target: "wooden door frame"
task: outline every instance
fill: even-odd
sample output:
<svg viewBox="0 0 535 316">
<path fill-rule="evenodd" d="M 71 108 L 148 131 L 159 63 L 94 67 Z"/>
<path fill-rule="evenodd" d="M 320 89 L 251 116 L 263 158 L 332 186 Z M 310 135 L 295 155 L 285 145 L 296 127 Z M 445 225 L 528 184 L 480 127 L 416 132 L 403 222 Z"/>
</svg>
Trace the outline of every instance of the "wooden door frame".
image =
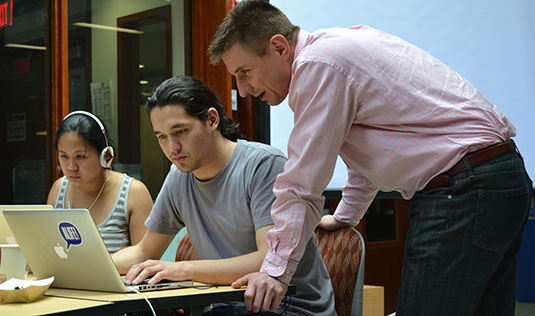
<svg viewBox="0 0 535 316">
<path fill-rule="evenodd" d="M 189 24 L 186 18 L 185 23 L 191 26 L 191 47 L 192 51 L 190 52 L 192 69 L 190 73 L 186 72 L 206 82 L 219 98 L 224 108 L 226 114 L 230 116 L 234 121 L 240 123 L 240 130 L 247 140 L 258 140 L 257 125 L 257 109 L 256 98 L 250 96 L 243 98 L 237 95 L 237 110 L 232 110 L 232 88 L 237 89 L 233 78 L 227 71 L 223 63 L 214 66 L 209 63 L 209 57 L 207 53 L 213 35 L 227 14 L 236 3 L 232 0 L 217 1 L 211 0 L 185 0 L 185 12 L 191 12 L 191 20 Z M 269 136 L 263 135 L 263 141 L 269 140 Z"/>
<path fill-rule="evenodd" d="M 191 12 L 191 74 L 207 83 L 209 86 L 219 98 L 227 114 L 232 117 L 231 95 L 232 83 L 231 75 L 227 71 L 223 63 L 214 66 L 210 64 L 207 52 L 213 35 L 228 12 L 232 7 L 232 0 L 217 1 L 209 0 L 185 0 L 186 6 L 190 8 Z"/>
<path fill-rule="evenodd" d="M 68 114 L 69 110 L 68 53 L 68 1 L 58 0 L 52 0 L 46 3 L 50 6 L 46 9 L 50 14 L 50 23 L 46 23 L 46 30 L 45 34 L 48 45 L 45 57 L 47 61 L 45 68 L 46 83 L 45 90 L 45 98 L 46 102 L 45 111 L 45 116 L 47 118 L 46 128 L 47 132 L 46 139 L 46 174 L 47 192 L 55 180 L 60 177 L 61 173 L 57 156 L 55 153 L 55 135 L 60 124 L 64 117 Z"/>
</svg>

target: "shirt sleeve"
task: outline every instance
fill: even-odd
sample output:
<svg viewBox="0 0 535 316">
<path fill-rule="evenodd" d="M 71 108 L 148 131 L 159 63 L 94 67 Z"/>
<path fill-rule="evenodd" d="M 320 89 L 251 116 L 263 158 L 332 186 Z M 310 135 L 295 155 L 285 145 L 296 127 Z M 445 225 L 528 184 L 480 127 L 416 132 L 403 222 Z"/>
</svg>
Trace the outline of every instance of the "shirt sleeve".
<svg viewBox="0 0 535 316">
<path fill-rule="evenodd" d="M 276 199 L 271 212 L 274 222 L 274 228 L 267 233 L 269 248 L 261 270 L 285 283 L 289 283 L 303 254 L 305 247 L 320 219 L 324 204 L 323 192 L 332 177 L 337 157 L 354 120 L 357 109 L 359 89 L 356 83 L 352 82 L 344 71 L 326 63 L 316 61 L 303 62 L 295 61 L 289 99 L 290 106 L 294 112 L 294 127 L 290 135 L 288 145 L 288 158 L 283 171 L 277 178 L 273 190 Z"/>
<path fill-rule="evenodd" d="M 177 233 L 181 228 L 185 226 L 182 220 L 177 207 L 176 194 L 173 194 L 173 188 L 181 187 L 176 183 L 178 170 L 172 164 L 170 170 L 155 201 L 152 209 L 148 217 L 145 222 L 145 226 L 152 231 L 162 234 L 172 235 Z"/>
<path fill-rule="evenodd" d="M 274 183 L 277 176 L 283 170 L 286 159 L 284 156 L 270 155 L 266 155 L 260 162 L 256 163 L 250 180 L 251 184 L 247 186 L 248 194 L 250 198 L 250 206 L 253 217 L 255 227 L 255 231 L 264 226 L 272 225 L 273 221 L 270 212 L 272 204 L 274 200 L 273 189 Z"/>
<path fill-rule="evenodd" d="M 378 191 L 378 188 L 366 178 L 355 171 L 348 168 L 348 177 L 346 181 L 346 185 L 342 188 L 342 198 L 334 214 L 335 219 L 340 222 L 353 225 L 357 225 L 362 218 L 373 201 Z"/>
</svg>

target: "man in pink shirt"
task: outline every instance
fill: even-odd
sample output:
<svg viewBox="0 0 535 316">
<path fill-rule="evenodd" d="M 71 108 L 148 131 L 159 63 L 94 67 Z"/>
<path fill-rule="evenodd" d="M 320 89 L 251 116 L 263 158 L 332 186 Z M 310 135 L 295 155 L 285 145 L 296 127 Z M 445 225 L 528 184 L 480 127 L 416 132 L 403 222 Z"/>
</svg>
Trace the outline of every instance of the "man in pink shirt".
<svg viewBox="0 0 535 316">
<path fill-rule="evenodd" d="M 254 312 L 272 310 L 277 306 L 316 226 L 333 229 L 358 223 L 379 190 L 399 192 L 404 199 L 411 199 L 410 223 L 397 310 L 397 315 L 513 315 L 516 295 L 516 256 L 527 219 L 532 187 L 521 157 L 511 137 L 515 136 L 515 128 L 502 113 L 459 74 L 424 51 L 392 35 L 364 26 L 325 29 L 309 33 L 292 24 L 282 12 L 265 1 L 250 0 L 241 2 L 231 10 L 214 35 L 210 48 L 211 62 L 215 64 L 222 60 L 230 73 L 234 76 L 241 96 L 252 95 L 272 105 L 279 105 L 286 97 L 294 115 L 294 127 L 289 138 L 287 163 L 274 184 L 275 201 L 271 209 L 275 225 L 268 235 L 269 250 L 260 271 L 236 280 L 235 286 L 248 285 L 245 295 L 246 306 Z M 333 216 L 321 216 L 324 200 L 321 194 L 331 179 L 338 154 L 348 167 L 348 177 L 342 192 L 342 200 Z"/>
</svg>

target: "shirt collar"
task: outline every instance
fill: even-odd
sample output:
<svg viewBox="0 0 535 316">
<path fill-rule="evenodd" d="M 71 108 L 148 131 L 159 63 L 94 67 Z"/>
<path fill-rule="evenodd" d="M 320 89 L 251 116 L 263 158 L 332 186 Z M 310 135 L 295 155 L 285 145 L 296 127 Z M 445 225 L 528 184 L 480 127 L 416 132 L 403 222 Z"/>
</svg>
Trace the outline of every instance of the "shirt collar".
<svg viewBox="0 0 535 316">
<path fill-rule="evenodd" d="M 297 41 L 295 46 L 293 59 L 295 62 L 295 60 L 300 54 L 303 48 L 304 48 L 309 36 L 309 34 L 307 31 L 301 30 L 300 30 L 298 34 L 298 36 Z"/>
</svg>

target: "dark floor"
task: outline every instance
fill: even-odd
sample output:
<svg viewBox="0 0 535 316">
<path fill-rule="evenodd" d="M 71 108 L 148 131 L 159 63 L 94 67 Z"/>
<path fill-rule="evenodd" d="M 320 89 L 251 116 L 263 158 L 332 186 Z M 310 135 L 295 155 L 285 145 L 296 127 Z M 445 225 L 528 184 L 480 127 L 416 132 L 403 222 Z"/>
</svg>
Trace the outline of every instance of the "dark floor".
<svg viewBox="0 0 535 316">
<path fill-rule="evenodd" d="M 521 302 L 517 302 L 516 306 L 515 315 L 516 316 L 531 316 L 535 315 L 535 303 L 529 303 Z"/>
<path fill-rule="evenodd" d="M 517 302 L 515 312 L 515 316 L 534 316 L 535 314 L 535 303 Z M 387 316 L 395 316 L 395 313 L 391 314 Z"/>
</svg>

